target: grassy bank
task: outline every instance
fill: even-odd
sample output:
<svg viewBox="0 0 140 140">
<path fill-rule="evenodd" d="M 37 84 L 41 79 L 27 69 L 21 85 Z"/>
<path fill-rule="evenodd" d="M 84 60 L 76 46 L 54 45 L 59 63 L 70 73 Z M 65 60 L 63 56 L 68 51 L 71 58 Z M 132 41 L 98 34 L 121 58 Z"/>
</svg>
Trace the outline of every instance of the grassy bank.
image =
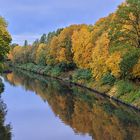
<svg viewBox="0 0 140 140">
<path fill-rule="evenodd" d="M 32 63 L 27 63 L 29 64 L 15 65 L 18 68 L 30 71 L 36 73 L 40 74 L 57 78 L 61 79 L 64 81 L 68 81 L 82 85 L 86 87 L 94 89 L 102 93 L 104 93 L 110 96 L 110 97 L 114 97 L 124 102 L 135 106 L 139 108 L 140 108 L 140 90 L 139 83 L 134 82 L 127 80 L 122 80 L 116 79 L 112 76 L 108 74 L 103 77 L 100 81 L 95 81 L 97 80 L 93 79 L 92 74 L 90 70 L 76 69 L 68 71 L 62 67 L 58 66 L 53 66 L 55 67 L 50 66 L 46 66 L 36 65 Z"/>
</svg>

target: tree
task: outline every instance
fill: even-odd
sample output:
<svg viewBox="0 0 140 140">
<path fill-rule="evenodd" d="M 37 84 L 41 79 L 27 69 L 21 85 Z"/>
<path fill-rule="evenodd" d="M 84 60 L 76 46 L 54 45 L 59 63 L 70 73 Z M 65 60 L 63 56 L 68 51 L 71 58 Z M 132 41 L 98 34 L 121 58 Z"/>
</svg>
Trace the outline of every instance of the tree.
<svg viewBox="0 0 140 140">
<path fill-rule="evenodd" d="M 4 60 L 3 59 L 6 55 L 10 49 L 9 44 L 11 41 L 11 37 L 7 30 L 7 24 L 3 18 L 1 16 L 0 19 L 0 60 Z"/>
<path fill-rule="evenodd" d="M 61 32 L 62 30 L 63 32 L 63 28 L 58 28 L 60 29 L 55 30 L 57 31 L 49 32 L 46 39 L 46 43 L 49 44 L 54 36 L 58 36 Z"/>
<path fill-rule="evenodd" d="M 123 54 L 119 51 L 117 51 L 109 55 L 108 59 L 106 60 L 106 64 L 108 68 L 108 70 L 112 73 L 110 74 L 117 78 L 119 78 L 121 75 L 120 62 L 121 64 L 122 58 L 121 54 Z"/>
<path fill-rule="evenodd" d="M 37 39 L 33 42 L 32 46 L 36 46 L 39 45 L 39 39 Z"/>
<path fill-rule="evenodd" d="M 11 41 L 11 37 L 8 31 L 7 30 L 7 24 L 5 20 L 3 19 L 5 18 L 0 17 L 0 69 L 1 71 L 3 64 L 2 66 L 3 61 L 10 49 L 9 45 Z"/>
<path fill-rule="evenodd" d="M 83 25 L 72 25 L 68 27 L 67 27 L 61 31 L 59 35 L 58 36 L 58 42 L 59 40 L 58 48 L 59 48 L 57 60 L 60 62 L 58 63 L 64 62 L 68 64 L 69 63 L 74 63 L 73 60 L 72 44 L 72 36 L 74 32 L 75 31 L 79 30 Z"/>
<path fill-rule="evenodd" d="M 116 15 L 113 20 L 110 27 L 111 27 L 110 32 L 110 42 L 111 46 L 116 47 L 122 46 L 123 47 L 131 46 L 132 47 L 140 48 L 140 1 L 138 0 L 126 0 L 126 2 L 120 5 L 118 9 L 115 14 L 117 14 Z"/>
<path fill-rule="evenodd" d="M 46 63 L 46 49 L 45 51 L 46 45 L 42 43 L 43 44 L 39 44 L 39 45 L 36 52 L 36 58 L 35 62 L 40 65 L 45 65 Z"/>
<path fill-rule="evenodd" d="M 92 61 L 92 51 L 93 47 L 92 40 L 92 32 L 90 31 L 88 26 L 83 26 L 79 31 L 75 31 L 72 37 L 72 51 L 74 55 L 73 58 L 74 61 L 78 67 L 86 69 L 91 68 L 90 66 Z"/>
<path fill-rule="evenodd" d="M 98 39 L 96 42 L 96 44 L 93 49 L 92 57 L 92 61 L 91 65 L 93 76 L 94 76 L 96 80 L 100 80 L 107 72 L 108 74 L 109 69 L 108 71 L 108 67 L 105 62 L 109 57 L 109 52 L 108 50 L 109 46 L 109 42 L 108 35 L 107 33 L 103 33 Z"/>
<path fill-rule="evenodd" d="M 58 41 L 58 37 L 56 36 L 55 35 L 50 43 L 49 47 L 47 48 L 47 52 L 46 63 L 50 65 L 53 65 L 58 63 L 57 57 L 58 55 L 58 48 L 59 50 L 58 46 L 59 42 Z"/>
<path fill-rule="evenodd" d="M 47 38 L 46 34 L 43 34 L 40 39 L 40 43 L 46 43 L 46 38 Z"/>
<path fill-rule="evenodd" d="M 28 41 L 26 39 L 24 42 L 24 46 L 28 46 Z"/>
</svg>

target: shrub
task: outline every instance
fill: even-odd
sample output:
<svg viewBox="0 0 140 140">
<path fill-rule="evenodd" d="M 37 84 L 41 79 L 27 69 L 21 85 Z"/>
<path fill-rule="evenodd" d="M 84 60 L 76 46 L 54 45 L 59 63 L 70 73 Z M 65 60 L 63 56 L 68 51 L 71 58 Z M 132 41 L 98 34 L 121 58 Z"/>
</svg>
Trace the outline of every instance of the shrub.
<svg viewBox="0 0 140 140">
<path fill-rule="evenodd" d="M 104 75 L 101 80 L 102 84 L 105 84 L 114 85 L 114 83 L 116 79 L 113 75 L 110 74 L 112 73 L 108 73 Z"/>
<path fill-rule="evenodd" d="M 133 84 L 128 81 L 120 80 L 122 81 L 117 82 L 117 90 L 118 94 L 117 92 L 118 96 L 119 98 L 120 96 L 131 92 L 135 92 L 135 88 Z"/>
<path fill-rule="evenodd" d="M 76 68 L 76 64 L 74 63 L 68 63 L 62 62 L 58 64 L 58 66 L 61 70 L 61 71 L 65 72 L 70 70 L 74 70 Z"/>
<path fill-rule="evenodd" d="M 92 74 L 90 70 L 79 69 L 74 73 L 73 78 L 74 81 L 81 80 L 90 80 L 92 78 Z"/>
<path fill-rule="evenodd" d="M 44 74 L 49 75 L 51 72 L 52 67 L 49 65 L 47 65 L 44 70 Z"/>
<path fill-rule="evenodd" d="M 35 65 L 32 63 L 28 63 L 27 65 L 26 63 L 26 68 L 27 70 L 31 70 Z"/>
<path fill-rule="evenodd" d="M 131 93 L 126 97 L 128 98 L 124 99 L 127 103 L 131 103 L 135 101 L 135 100 L 140 98 L 140 90 L 137 90 L 133 92 L 129 92 Z"/>
<path fill-rule="evenodd" d="M 61 69 L 60 68 L 56 66 L 57 67 L 52 68 L 51 71 L 51 75 L 54 76 L 59 76 L 61 72 Z"/>
</svg>

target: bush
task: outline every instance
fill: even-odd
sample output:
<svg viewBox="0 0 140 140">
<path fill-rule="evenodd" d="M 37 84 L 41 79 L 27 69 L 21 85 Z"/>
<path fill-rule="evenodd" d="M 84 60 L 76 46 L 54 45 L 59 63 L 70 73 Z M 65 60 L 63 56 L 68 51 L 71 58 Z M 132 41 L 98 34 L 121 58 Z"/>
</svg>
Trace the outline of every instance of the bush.
<svg viewBox="0 0 140 140">
<path fill-rule="evenodd" d="M 54 76 L 59 76 L 61 73 L 61 69 L 59 67 L 55 67 L 51 69 L 51 75 Z"/>
<path fill-rule="evenodd" d="M 52 67 L 48 65 L 47 65 L 44 70 L 44 74 L 49 75 L 50 75 Z"/>
<path fill-rule="evenodd" d="M 136 90 L 138 91 L 130 92 L 130 93 L 125 100 L 125 97 L 124 99 L 127 103 L 131 103 L 140 98 L 140 90 Z"/>
<path fill-rule="evenodd" d="M 114 85 L 114 83 L 116 79 L 114 76 L 109 73 L 108 73 L 104 75 L 101 80 L 102 84 Z"/>
<path fill-rule="evenodd" d="M 76 64 L 74 63 L 68 63 L 62 62 L 58 64 L 58 67 L 62 70 L 60 71 L 66 72 L 67 71 L 74 70 L 76 68 Z"/>
<path fill-rule="evenodd" d="M 121 82 L 120 80 L 117 84 L 117 88 L 118 96 L 119 97 L 123 95 L 131 92 L 135 92 L 136 89 L 135 88 L 133 84 L 128 81 L 121 80 Z"/>
<path fill-rule="evenodd" d="M 31 70 L 35 65 L 32 63 L 28 63 L 27 62 L 26 67 L 27 70 Z"/>
<path fill-rule="evenodd" d="M 90 80 L 92 78 L 92 74 L 90 70 L 79 69 L 74 73 L 73 78 L 74 81 L 81 80 Z"/>
</svg>

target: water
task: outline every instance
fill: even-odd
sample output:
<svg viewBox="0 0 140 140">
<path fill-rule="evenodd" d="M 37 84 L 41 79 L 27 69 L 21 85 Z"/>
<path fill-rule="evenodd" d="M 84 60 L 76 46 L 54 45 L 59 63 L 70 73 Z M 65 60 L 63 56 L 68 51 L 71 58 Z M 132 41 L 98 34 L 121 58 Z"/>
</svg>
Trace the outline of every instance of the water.
<svg viewBox="0 0 140 140">
<path fill-rule="evenodd" d="M 91 92 L 85 89 L 69 85 L 56 80 L 31 73 L 23 71 L 13 71 L 15 72 L 5 75 L 3 75 L 5 87 L 5 91 L 2 95 L 2 98 L 7 105 L 6 123 L 10 123 L 12 128 L 12 140 L 94 140 L 140 140 L 140 113 L 135 111 L 134 110 Z"/>
</svg>

